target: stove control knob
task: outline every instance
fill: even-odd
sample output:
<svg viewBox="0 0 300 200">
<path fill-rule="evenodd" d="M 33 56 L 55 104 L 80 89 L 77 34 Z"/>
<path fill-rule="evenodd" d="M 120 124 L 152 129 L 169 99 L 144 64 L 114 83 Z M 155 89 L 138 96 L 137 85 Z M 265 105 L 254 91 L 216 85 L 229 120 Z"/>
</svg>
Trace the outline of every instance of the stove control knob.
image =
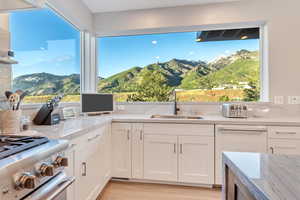
<svg viewBox="0 0 300 200">
<path fill-rule="evenodd" d="M 28 173 L 23 174 L 20 178 L 19 178 L 17 186 L 22 189 L 34 189 L 36 184 L 35 181 L 36 181 L 36 177 L 35 176 Z"/>
<path fill-rule="evenodd" d="M 57 167 L 67 167 L 68 165 L 68 158 L 60 156 L 59 156 L 55 159 L 54 163 L 54 166 Z"/>
<path fill-rule="evenodd" d="M 40 175 L 43 176 L 53 176 L 54 174 L 54 166 L 50 164 L 42 164 L 40 168 Z"/>
</svg>

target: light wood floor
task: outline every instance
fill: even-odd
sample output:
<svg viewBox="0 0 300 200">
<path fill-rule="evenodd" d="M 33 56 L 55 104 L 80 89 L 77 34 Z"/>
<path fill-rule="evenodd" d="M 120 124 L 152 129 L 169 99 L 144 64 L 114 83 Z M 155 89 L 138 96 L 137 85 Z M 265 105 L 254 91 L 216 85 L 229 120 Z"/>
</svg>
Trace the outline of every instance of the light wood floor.
<svg viewBox="0 0 300 200">
<path fill-rule="evenodd" d="M 210 189 L 194 187 L 178 186 L 155 184 L 133 183 L 123 182 L 111 181 L 101 195 L 96 200 L 221 200 L 221 189 Z"/>
</svg>

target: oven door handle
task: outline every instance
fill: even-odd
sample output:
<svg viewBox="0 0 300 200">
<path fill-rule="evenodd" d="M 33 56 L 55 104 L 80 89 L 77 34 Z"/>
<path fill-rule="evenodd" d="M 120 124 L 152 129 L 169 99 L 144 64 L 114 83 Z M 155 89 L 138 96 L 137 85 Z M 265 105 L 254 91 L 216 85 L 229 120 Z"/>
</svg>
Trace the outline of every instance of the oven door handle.
<svg viewBox="0 0 300 200">
<path fill-rule="evenodd" d="M 60 194 L 66 190 L 75 180 L 75 178 L 73 177 L 67 177 L 65 173 L 63 172 L 59 174 L 54 178 L 48 182 L 43 186 L 37 190 L 29 196 L 24 199 L 25 200 L 53 200 Z"/>
</svg>

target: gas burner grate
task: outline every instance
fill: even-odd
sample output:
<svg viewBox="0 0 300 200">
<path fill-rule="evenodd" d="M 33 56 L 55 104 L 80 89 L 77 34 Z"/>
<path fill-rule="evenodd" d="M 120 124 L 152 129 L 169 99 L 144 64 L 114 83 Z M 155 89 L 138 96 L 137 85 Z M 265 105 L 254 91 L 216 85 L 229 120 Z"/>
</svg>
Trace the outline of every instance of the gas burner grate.
<svg viewBox="0 0 300 200">
<path fill-rule="evenodd" d="M 48 138 L 44 137 L 38 137 L 22 136 L 2 135 L 0 137 L 0 159 L 1 159 L 29 149 L 34 147 L 48 142 L 49 141 Z"/>
</svg>

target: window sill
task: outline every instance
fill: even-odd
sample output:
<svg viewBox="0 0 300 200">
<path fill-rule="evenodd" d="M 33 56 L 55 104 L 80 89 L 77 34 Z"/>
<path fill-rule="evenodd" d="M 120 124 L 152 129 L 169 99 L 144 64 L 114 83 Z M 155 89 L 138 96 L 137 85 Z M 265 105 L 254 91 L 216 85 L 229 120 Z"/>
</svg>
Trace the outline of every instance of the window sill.
<svg viewBox="0 0 300 200">
<path fill-rule="evenodd" d="M 34 104 L 23 104 L 21 107 L 22 110 L 29 110 L 38 109 L 43 105 L 45 104 L 43 103 L 36 103 Z M 63 102 L 65 103 L 60 103 L 59 106 L 60 108 L 67 107 L 78 107 L 80 106 L 80 102 L 67 102 L 69 103 L 65 102 L 67 103 Z"/>
</svg>

